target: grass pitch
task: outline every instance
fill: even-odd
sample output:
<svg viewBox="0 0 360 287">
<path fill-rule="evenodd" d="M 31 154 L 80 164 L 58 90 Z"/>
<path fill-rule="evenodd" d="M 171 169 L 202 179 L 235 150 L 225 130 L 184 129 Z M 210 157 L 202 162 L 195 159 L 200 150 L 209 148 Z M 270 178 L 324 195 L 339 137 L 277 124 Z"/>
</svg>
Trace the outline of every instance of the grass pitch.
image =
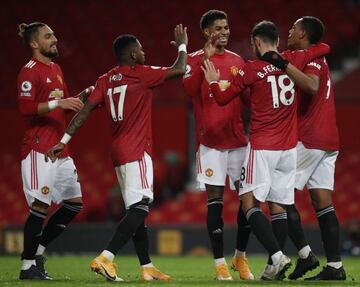
<svg viewBox="0 0 360 287">
<path fill-rule="evenodd" d="M 139 278 L 139 265 L 136 257 L 132 256 L 119 256 L 115 259 L 118 266 L 118 275 L 123 278 L 127 282 L 106 282 L 104 278 L 92 272 L 89 267 L 89 263 L 93 257 L 85 256 L 49 256 L 46 265 L 47 269 L 54 279 L 53 281 L 22 281 L 18 280 L 19 270 L 21 263 L 19 257 L 0 257 L 0 286 L 97 286 L 112 286 L 116 285 L 127 286 L 153 286 L 157 285 L 162 286 L 169 285 L 170 287 L 181 286 L 257 286 L 266 285 L 266 287 L 279 286 L 360 286 L 360 258 L 344 258 L 344 266 L 347 272 L 348 280 L 341 282 L 311 282 L 300 280 L 296 281 L 268 282 L 257 280 L 251 282 L 239 280 L 238 274 L 233 272 L 234 282 L 220 282 L 213 280 L 214 276 L 214 269 L 212 257 L 152 257 L 154 264 L 162 271 L 172 276 L 172 282 L 141 282 Z M 253 256 L 249 258 L 251 269 L 257 279 L 260 277 L 267 259 L 263 256 Z M 314 275 L 321 270 L 320 267 L 306 276 Z M 228 265 L 231 261 L 231 258 L 227 258 Z M 324 258 L 321 263 L 324 264 Z"/>
</svg>

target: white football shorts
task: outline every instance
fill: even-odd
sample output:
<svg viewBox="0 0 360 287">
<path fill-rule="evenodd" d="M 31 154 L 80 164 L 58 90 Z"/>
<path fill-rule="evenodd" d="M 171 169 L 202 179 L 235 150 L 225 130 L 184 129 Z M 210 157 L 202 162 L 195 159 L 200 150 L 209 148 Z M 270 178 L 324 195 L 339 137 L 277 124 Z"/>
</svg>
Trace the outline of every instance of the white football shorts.
<svg viewBox="0 0 360 287">
<path fill-rule="evenodd" d="M 317 149 L 308 149 L 301 143 L 303 142 L 298 142 L 296 149 L 297 149 L 297 168 L 296 173 L 295 188 L 298 190 L 303 190 L 304 186 L 306 185 L 308 189 L 313 189 L 318 188 L 330 190 L 334 190 L 334 184 L 335 164 L 339 151 L 329 151 Z"/>
<path fill-rule="evenodd" d="M 245 161 L 241 173 L 241 178 L 239 195 L 251 192 L 258 201 L 263 202 L 268 201 L 288 205 L 294 203 L 294 190 L 296 167 L 296 148 L 288 150 L 254 150 L 249 143 L 246 150 Z"/>
<path fill-rule="evenodd" d="M 139 160 L 127 163 L 121 166 L 115 167 L 115 169 L 125 205 L 126 209 L 129 209 L 130 206 L 144 199 L 149 199 L 150 204 L 153 200 L 153 169 L 152 160 L 150 156 L 145 152 L 142 158 Z"/>
<path fill-rule="evenodd" d="M 235 188 L 234 183 L 240 179 L 240 173 L 245 157 L 246 147 L 242 147 L 234 149 L 229 149 L 219 150 L 211 148 L 205 146 L 200 144 L 198 151 L 196 155 L 197 167 L 197 180 L 200 184 L 200 189 L 203 190 L 205 189 L 205 184 L 219 186 L 225 186 L 226 176 L 229 176 L 230 187 L 233 191 Z"/>
<path fill-rule="evenodd" d="M 29 206 L 32 204 L 35 199 L 36 199 L 49 205 L 53 202 L 55 203 L 59 203 L 64 200 L 81 197 L 81 189 L 76 168 L 71 157 L 57 159 L 53 164 L 51 161 L 45 162 L 45 155 L 41 153 L 32 150 L 28 155 L 21 163 L 21 169 L 24 193 Z"/>
</svg>

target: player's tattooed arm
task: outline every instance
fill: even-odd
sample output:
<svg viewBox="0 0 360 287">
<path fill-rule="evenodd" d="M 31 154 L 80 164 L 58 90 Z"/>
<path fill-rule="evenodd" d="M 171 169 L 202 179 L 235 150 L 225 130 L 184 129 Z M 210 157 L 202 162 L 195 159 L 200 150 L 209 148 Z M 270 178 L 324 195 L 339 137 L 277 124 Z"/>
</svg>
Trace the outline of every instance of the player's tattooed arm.
<svg viewBox="0 0 360 287">
<path fill-rule="evenodd" d="M 79 111 L 73 118 L 70 123 L 66 131 L 66 135 L 69 137 L 68 141 L 84 123 L 87 119 L 92 111 L 97 105 L 98 104 L 94 104 L 87 101 L 85 104 L 84 108 Z M 59 143 L 50 149 L 48 151 L 45 156 L 45 160 L 46 162 L 50 158 L 53 163 L 61 153 L 65 147 L 65 145 L 63 142 L 59 142 Z"/>
<path fill-rule="evenodd" d="M 89 116 L 92 111 L 97 105 L 89 102 L 86 102 L 84 106 L 73 118 L 69 124 L 67 129 L 66 132 L 68 134 L 72 136 L 75 134 L 78 129 L 82 126 Z"/>
</svg>

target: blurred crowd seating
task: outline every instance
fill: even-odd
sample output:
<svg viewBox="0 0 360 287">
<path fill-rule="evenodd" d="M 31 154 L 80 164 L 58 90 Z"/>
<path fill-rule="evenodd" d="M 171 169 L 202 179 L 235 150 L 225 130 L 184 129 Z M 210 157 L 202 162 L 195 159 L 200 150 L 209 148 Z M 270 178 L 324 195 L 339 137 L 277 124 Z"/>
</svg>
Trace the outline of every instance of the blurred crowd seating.
<svg viewBox="0 0 360 287">
<path fill-rule="evenodd" d="M 229 49 L 239 53 L 246 58 L 253 58 L 249 38 L 252 27 L 255 23 L 264 19 L 272 20 L 278 25 L 281 37 L 281 49 L 285 48 L 289 29 L 297 18 L 306 15 L 318 16 L 325 23 L 327 30 L 324 40 L 332 46 L 332 52 L 328 59 L 331 65 L 339 68 L 342 56 L 358 52 L 360 19 L 360 6 L 354 1 L 331 0 L 323 1 L 295 1 L 271 0 L 217 1 L 213 0 L 203 1 L 184 2 L 161 0 L 149 1 L 111 0 L 104 2 L 83 0 L 52 2 L 51 7 L 40 0 L 29 1 L 6 1 L 6 9 L 0 9 L 0 18 L 2 22 L 0 34 L 2 40 L 2 50 L 7 53 L 3 64 L 8 72 L 1 75 L 2 81 L 9 83 L 0 87 L 2 103 L 11 106 L 15 105 L 14 89 L 17 72 L 28 58 L 16 32 L 17 25 L 22 22 L 42 21 L 49 24 L 54 30 L 59 40 L 59 48 L 61 55 L 57 60 L 61 65 L 71 91 L 78 91 L 92 83 L 102 74 L 114 65 L 111 45 L 116 36 L 123 33 L 130 33 L 138 36 L 146 52 L 147 62 L 156 65 L 169 65 L 175 55 L 175 50 L 169 43 L 172 39 L 173 27 L 180 22 L 189 27 L 189 50 L 194 51 L 203 46 L 203 38 L 199 26 L 199 19 L 204 12 L 211 8 L 222 9 L 228 13 L 232 32 Z"/>
</svg>

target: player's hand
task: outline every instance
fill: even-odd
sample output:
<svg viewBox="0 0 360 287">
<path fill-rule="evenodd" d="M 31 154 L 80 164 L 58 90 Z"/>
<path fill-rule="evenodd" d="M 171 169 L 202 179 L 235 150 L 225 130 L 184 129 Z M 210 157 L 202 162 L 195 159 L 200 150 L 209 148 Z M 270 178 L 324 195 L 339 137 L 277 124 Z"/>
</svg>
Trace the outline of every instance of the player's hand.
<svg viewBox="0 0 360 287">
<path fill-rule="evenodd" d="M 289 61 L 283 58 L 280 54 L 275 51 L 268 51 L 261 56 L 260 59 L 270 63 L 271 64 L 280 69 L 285 70 L 287 66 L 289 63 Z"/>
<path fill-rule="evenodd" d="M 174 41 L 171 41 L 171 44 L 177 47 L 181 45 L 182 44 L 188 45 L 187 27 L 183 27 L 183 25 L 182 24 L 178 24 L 174 29 Z"/>
<path fill-rule="evenodd" d="M 49 159 L 53 162 L 57 161 L 56 160 L 63 150 L 65 146 L 63 143 L 59 142 L 59 143 L 50 149 L 48 151 L 45 155 L 45 160 L 47 163 Z"/>
<path fill-rule="evenodd" d="M 219 42 L 220 35 L 211 34 L 209 38 L 205 44 L 203 48 L 204 54 L 203 59 L 204 61 L 208 59 L 215 54 L 216 50 L 217 43 Z"/>
<path fill-rule="evenodd" d="M 79 98 L 83 103 L 85 103 L 90 94 L 93 92 L 94 88 L 94 86 L 91 86 L 85 89 L 75 96 L 75 98 Z"/>
<path fill-rule="evenodd" d="M 59 107 L 63 109 L 70 110 L 72 110 L 76 112 L 80 111 L 83 107 L 84 105 L 82 101 L 78 98 L 74 97 L 70 97 L 62 100 L 59 100 Z"/>
<path fill-rule="evenodd" d="M 208 83 L 215 81 L 219 81 L 220 79 L 220 72 L 219 70 L 215 68 L 214 64 L 209 60 L 205 60 L 203 64 L 204 65 L 200 67 L 203 71 L 206 79 Z"/>
</svg>

